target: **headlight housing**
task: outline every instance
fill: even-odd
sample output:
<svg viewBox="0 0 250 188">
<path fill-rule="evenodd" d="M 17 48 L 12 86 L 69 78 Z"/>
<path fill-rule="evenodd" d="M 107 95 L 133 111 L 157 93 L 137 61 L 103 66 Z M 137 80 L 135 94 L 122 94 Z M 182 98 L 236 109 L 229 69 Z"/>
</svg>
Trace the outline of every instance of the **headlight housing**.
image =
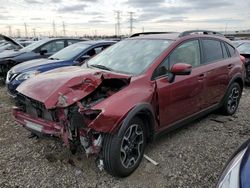
<svg viewBox="0 0 250 188">
<path fill-rule="evenodd" d="M 240 188 L 240 170 L 241 162 L 245 153 L 247 149 L 246 147 L 245 149 L 241 150 L 238 154 L 237 153 L 229 163 L 225 169 L 217 185 L 217 188 Z"/>
<path fill-rule="evenodd" d="M 39 71 L 27 71 L 29 72 L 25 72 L 20 74 L 16 77 L 16 80 L 21 81 L 23 81 L 35 76 L 36 75 L 40 73 Z"/>
</svg>

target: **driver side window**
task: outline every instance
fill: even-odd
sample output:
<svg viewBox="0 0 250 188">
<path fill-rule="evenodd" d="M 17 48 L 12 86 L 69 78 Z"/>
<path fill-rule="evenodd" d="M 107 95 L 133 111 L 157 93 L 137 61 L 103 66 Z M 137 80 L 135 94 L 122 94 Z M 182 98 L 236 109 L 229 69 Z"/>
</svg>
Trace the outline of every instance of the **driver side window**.
<svg viewBox="0 0 250 188">
<path fill-rule="evenodd" d="M 199 41 L 197 40 L 193 40 L 184 43 L 179 46 L 172 52 L 168 58 L 169 59 L 170 69 L 174 64 L 179 63 L 186 63 L 192 65 L 192 67 L 198 67 L 200 64 L 200 56 Z"/>
<path fill-rule="evenodd" d="M 172 51 L 168 57 L 160 64 L 156 70 L 153 76 L 155 78 L 163 75 L 163 71 L 158 71 L 163 69 L 161 68 L 164 67 L 165 67 L 168 73 L 170 71 L 172 66 L 177 63 L 186 63 L 192 65 L 193 69 L 194 67 L 198 67 L 201 63 L 200 51 L 199 42 L 198 40 L 193 40 L 184 43 L 180 45 Z"/>
</svg>

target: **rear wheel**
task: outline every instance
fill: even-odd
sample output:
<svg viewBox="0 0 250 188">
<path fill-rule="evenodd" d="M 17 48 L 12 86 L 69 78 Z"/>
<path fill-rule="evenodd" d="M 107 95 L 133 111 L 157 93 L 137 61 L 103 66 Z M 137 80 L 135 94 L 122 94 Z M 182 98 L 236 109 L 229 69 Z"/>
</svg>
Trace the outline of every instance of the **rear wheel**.
<svg viewBox="0 0 250 188">
<path fill-rule="evenodd" d="M 223 105 L 221 111 L 222 109 L 223 114 L 228 115 L 233 115 L 236 111 L 238 107 L 242 91 L 241 87 L 240 86 L 237 82 L 235 82 L 231 84 L 227 92 Z"/>
<path fill-rule="evenodd" d="M 246 66 L 246 77 L 245 81 L 246 85 L 250 86 L 250 64 Z"/>
<path fill-rule="evenodd" d="M 102 152 L 104 163 L 104 167 L 107 172 L 112 175 L 119 177 L 125 177 L 131 174 L 139 165 L 142 159 L 145 148 L 146 143 L 145 132 L 145 128 L 141 119 L 134 117 L 125 127 L 121 127 L 117 134 L 113 135 L 108 134 L 104 136 Z"/>
</svg>

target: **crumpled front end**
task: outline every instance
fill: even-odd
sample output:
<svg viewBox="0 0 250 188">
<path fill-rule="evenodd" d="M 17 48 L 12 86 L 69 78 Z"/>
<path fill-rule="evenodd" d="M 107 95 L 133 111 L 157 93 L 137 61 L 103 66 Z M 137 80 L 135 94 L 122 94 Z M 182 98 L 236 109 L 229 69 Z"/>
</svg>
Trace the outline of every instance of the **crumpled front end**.
<svg viewBox="0 0 250 188">
<path fill-rule="evenodd" d="M 95 106 L 111 96 L 125 87 L 129 84 L 129 78 L 119 78 L 106 76 L 102 76 L 102 79 L 98 86 L 94 87 L 93 91 L 86 93 L 82 99 L 77 98 L 74 103 L 68 101 L 74 100 L 74 92 L 80 93 L 81 88 L 84 90 L 89 87 L 85 85 L 93 83 L 86 83 L 82 82 L 83 86 L 78 84 L 75 86 L 69 85 L 73 93 L 68 92 L 70 90 L 63 89 L 67 92 L 59 94 L 56 102 L 57 106 L 54 108 L 47 108 L 43 102 L 30 98 L 20 93 L 17 95 L 16 102 L 17 100 L 16 107 L 13 108 L 13 116 L 18 123 L 33 133 L 39 136 L 53 136 L 62 138 L 65 144 L 69 146 L 73 154 L 79 146 L 83 146 L 87 154 L 97 154 L 99 153 L 102 141 L 102 134 L 106 132 L 107 130 L 101 126 L 97 129 L 93 128 L 93 125 L 98 118 L 98 123 L 102 118 L 104 123 L 114 124 L 112 118 L 108 117 L 103 117 L 102 109 L 96 109 Z"/>
</svg>

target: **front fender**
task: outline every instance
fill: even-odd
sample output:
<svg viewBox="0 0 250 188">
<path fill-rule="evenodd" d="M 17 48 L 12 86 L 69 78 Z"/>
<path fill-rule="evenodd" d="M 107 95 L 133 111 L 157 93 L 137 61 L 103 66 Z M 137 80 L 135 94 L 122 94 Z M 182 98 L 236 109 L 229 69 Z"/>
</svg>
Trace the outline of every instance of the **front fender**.
<svg viewBox="0 0 250 188">
<path fill-rule="evenodd" d="M 148 122 L 149 126 L 149 130 L 147 131 L 151 130 L 154 131 L 155 117 L 154 109 L 153 108 L 151 104 L 147 103 L 140 103 L 142 104 L 137 104 L 134 108 L 127 113 L 126 118 L 125 116 L 122 122 L 118 133 L 118 137 L 121 137 L 121 134 L 124 133 L 124 129 L 126 129 L 128 124 L 129 124 L 131 119 L 136 116 L 142 113 L 148 113 L 146 114 L 150 117 L 147 119 L 151 120 Z M 148 136 L 149 135 L 152 133 L 150 132 L 148 132 Z"/>
<path fill-rule="evenodd" d="M 114 94 L 102 102 L 101 102 L 92 108 L 95 109 L 101 110 L 101 112 L 96 119 L 89 124 L 89 127 L 99 132 L 113 133 L 117 131 L 121 126 L 129 122 L 129 120 L 141 110 L 145 109 L 152 114 L 152 118 L 154 115 L 153 104 L 154 88 L 153 84 L 149 84 L 142 87 L 128 87 Z"/>
</svg>

